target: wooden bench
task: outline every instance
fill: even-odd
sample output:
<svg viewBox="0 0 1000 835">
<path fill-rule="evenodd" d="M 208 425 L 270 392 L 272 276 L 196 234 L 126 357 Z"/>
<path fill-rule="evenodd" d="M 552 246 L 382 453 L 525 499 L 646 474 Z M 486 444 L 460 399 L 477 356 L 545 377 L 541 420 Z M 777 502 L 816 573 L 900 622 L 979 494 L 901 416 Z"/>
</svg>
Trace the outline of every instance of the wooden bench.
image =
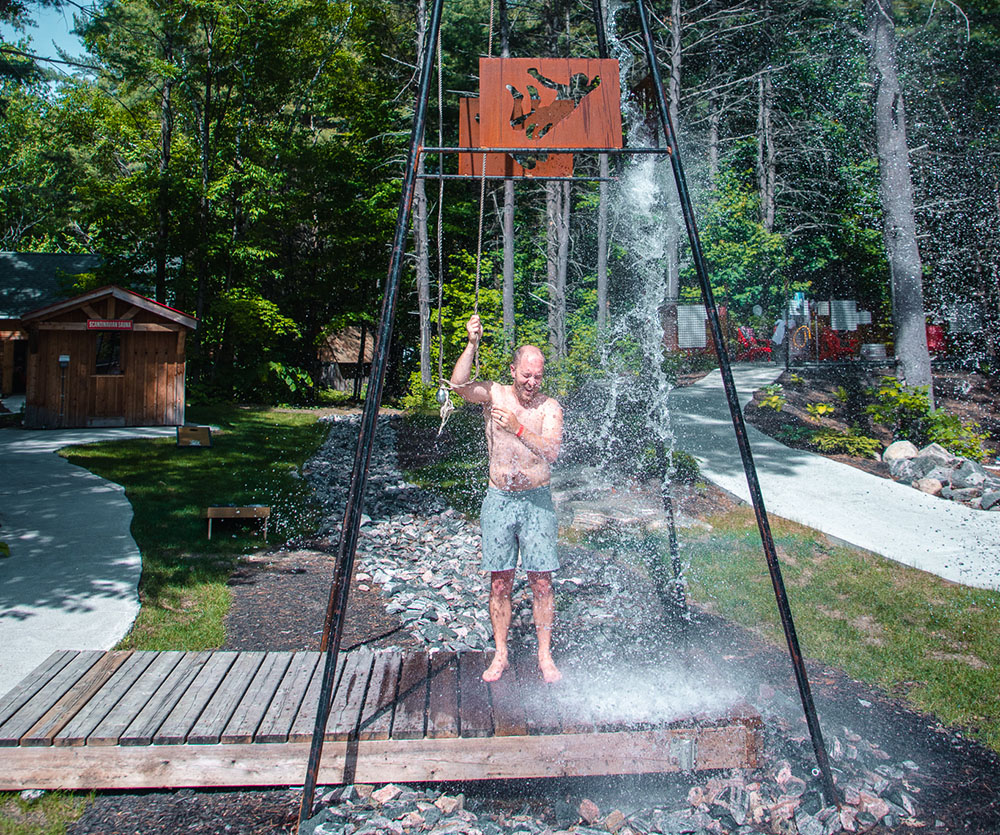
<svg viewBox="0 0 1000 835">
<path fill-rule="evenodd" d="M 177 446 L 204 447 L 212 447 L 211 428 L 207 426 L 177 426 Z"/>
<path fill-rule="evenodd" d="M 206 513 L 208 528 L 208 539 L 212 539 L 212 519 L 264 519 L 264 540 L 267 541 L 268 521 L 270 514 L 270 507 L 261 505 L 241 506 L 211 506 L 207 508 Z"/>
</svg>

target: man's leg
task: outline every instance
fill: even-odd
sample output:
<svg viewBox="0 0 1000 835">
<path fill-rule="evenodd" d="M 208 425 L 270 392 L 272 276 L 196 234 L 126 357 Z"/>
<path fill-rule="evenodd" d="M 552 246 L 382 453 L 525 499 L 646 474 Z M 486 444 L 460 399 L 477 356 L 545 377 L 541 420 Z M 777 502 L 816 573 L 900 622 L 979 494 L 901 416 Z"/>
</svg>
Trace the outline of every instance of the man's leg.
<svg viewBox="0 0 1000 835">
<path fill-rule="evenodd" d="M 514 569 L 491 572 L 491 583 L 489 603 L 489 612 L 494 634 L 496 650 L 492 663 L 482 675 L 483 680 L 489 682 L 497 681 L 508 666 L 508 647 L 507 640 L 511 617 L 511 596 L 514 574 Z"/>
<path fill-rule="evenodd" d="M 529 581 L 531 585 L 533 598 L 533 616 L 536 628 L 539 668 L 546 683 L 558 682 L 562 677 L 551 656 L 551 636 L 554 620 L 555 604 L 550 572 L 528 572 Z"/>
</svg>

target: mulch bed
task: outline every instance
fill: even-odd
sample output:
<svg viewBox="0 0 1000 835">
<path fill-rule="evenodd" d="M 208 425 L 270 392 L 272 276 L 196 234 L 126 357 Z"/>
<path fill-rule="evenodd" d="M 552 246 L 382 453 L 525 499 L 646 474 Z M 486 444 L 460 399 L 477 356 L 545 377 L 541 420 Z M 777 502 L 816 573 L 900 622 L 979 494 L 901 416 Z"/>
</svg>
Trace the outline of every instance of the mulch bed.
<svg viewBox="0 0 1000 835">
<path fill-rule="evenodd" d="M 778 379 L 785 401 L 780 410 L 760 405 L 764 394 L 758 391 L 745 409 L 745 419 L 751 425 L 788 446 L 818 452 L 804 439 L 795 437 L 794 431 L 825 429 L 841 432 L 853 427 L 887 445 L 894 440 L 885 428 L 873 423 L 859 406 L 865 399 L 860 393 L 891 370 L 841 366 L 828 368 L 794 368 L 783 373 Z M 977 423 L 988 438 L 987 446 L 992 448 L 994 457 L 1000 448 L 1000 381 L 978 373 L 943 369 L 934 369 L 935 407 L 956 415 L 964 421 Z M 827 457 L 885 478 L 890 478 L 888 466 L 876 459 L 840 454 L 832 454 Z M 834 415 L 816 417 L 807 412 L 807 405 L 826 402 L 838 408 Z M 852 395 L 846 406 L 839 403 L 835 392 L 842 387 Z"/>
</svg>

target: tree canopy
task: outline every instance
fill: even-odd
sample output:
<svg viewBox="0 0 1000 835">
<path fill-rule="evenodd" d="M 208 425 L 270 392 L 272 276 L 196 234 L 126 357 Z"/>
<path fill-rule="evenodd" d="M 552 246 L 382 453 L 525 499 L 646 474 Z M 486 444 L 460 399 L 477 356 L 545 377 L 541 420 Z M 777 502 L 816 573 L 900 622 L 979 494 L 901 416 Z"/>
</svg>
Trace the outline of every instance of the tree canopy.
<svg viewBox="0 0 1000 835">
<path fill-rule="evenodd" d="M 28 39 L 0 42 L 0 247 L 6 250 L 98 253 L 106 264 L 92 281 L 123 284 L 193 313 L 202 321 L 188 356 L 193 389 L 228 396 L 283 398 L 318 376 L 317 345 L 329 331 L 378 316 L 413 104 L 418 5 L 378 0 L 259 0 L 99 0 L 92 13 L 75 18 L 91 69 L 53 78 L 35 59 Z M 838 0 L 663 2 L 654 4 L 657 45 L 666 66 L 673 60 L 678 124 L 714 285 L 734 318 L 749 318 L 755 304 L 776 316 L 788 292 L 801 289 L 818 298 L 853 298 L 888 324 L 893 302 L 883 223 L 873 85 L 862 2 Z M 1000 105 L 994 69 L 1000 58 L 1000 21 L 990 0 L 938 4 L 925 0 L 895 0 L 895 26 L 926 312 L 941 318 L 973 310 L 979 331 L 977 360 L 995 363 L 1000 315 Z M 578 183 L 565 196 L 571 232 L 565 250 L 566 376 L 583 369 L 596 346 L 598 186 Z M 520 340 L 547 341 L 552 293 L 544 185 L 518 184 L 515 219 L 515 312 Z M 479 205 L 479 182 L 447 182 L 441 218 L 445 344 L 431 347 L 451 360 L 459 347 L 452 336 L 472 309 Z M 592 5 L 547 0 L 506 4 L 511 55 L 597 56 Z M 477 92 L 478 57 L 487 51 L 489 5 L 483 0 L 454 0 L 446 5 L 442 35 L 443 140 L 457 145 L 458 97 Z M 499 346 L 503 185 L 489 181 L 485 200 L 482 308 Z M 420 357 L 413 274 L 404 286 L 389 390 L 399 393 L 412 381 Z M 627 91 L 647 75 L 629 4 L 610 3 L 608 27 Z M 608 299 L 610 318 L 631 302 L 630 257 L 612 223 Z M 36 6 L 27 0 L 0 0 L 0 20 L 17 23 Z M 696 285 L 682 246 L 679 268 L 681 298 L 694 298 Z M 437 234 L 437 189 L 427 189 L 431 242 Z M 437 94 L 431 98 L 428 144 L 437 144 Z M 577 172 L 597 175 L 598 159 L 577 155 Z M 433 244 L 428 257 L 435 282 L 439 255 Z M 438 317 L 435 286 L 429 317 Z"/>
</svg>

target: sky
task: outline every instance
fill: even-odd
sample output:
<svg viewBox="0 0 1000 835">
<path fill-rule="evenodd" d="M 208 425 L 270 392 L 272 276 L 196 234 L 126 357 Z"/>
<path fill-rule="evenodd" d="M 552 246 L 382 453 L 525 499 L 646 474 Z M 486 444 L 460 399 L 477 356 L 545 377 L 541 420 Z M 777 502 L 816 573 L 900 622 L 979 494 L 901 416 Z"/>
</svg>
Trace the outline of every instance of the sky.
<svg viewBox="0 0 1000 835">
<path fill-rule="evenodd" d="M 83 54 L 83 48 L 79 39 L 72 34 L 74 6 L 68 5 L 62 10 L 57 10 L 47 7 L 41 9 L 33 8 L 29 11 L 29 17 L 36 21 L 36 26 L 28 29 L 27 34 L 31 36 L 33 51 L 40 56 L 58 58 L 57 46 L 63 49 L 73 56 Z M 6 23 L 0 23 L 0 35 L 8 42 L 23 36 Z M 69 70 L 68 66 L 62 69 Z"/>
</svg>

